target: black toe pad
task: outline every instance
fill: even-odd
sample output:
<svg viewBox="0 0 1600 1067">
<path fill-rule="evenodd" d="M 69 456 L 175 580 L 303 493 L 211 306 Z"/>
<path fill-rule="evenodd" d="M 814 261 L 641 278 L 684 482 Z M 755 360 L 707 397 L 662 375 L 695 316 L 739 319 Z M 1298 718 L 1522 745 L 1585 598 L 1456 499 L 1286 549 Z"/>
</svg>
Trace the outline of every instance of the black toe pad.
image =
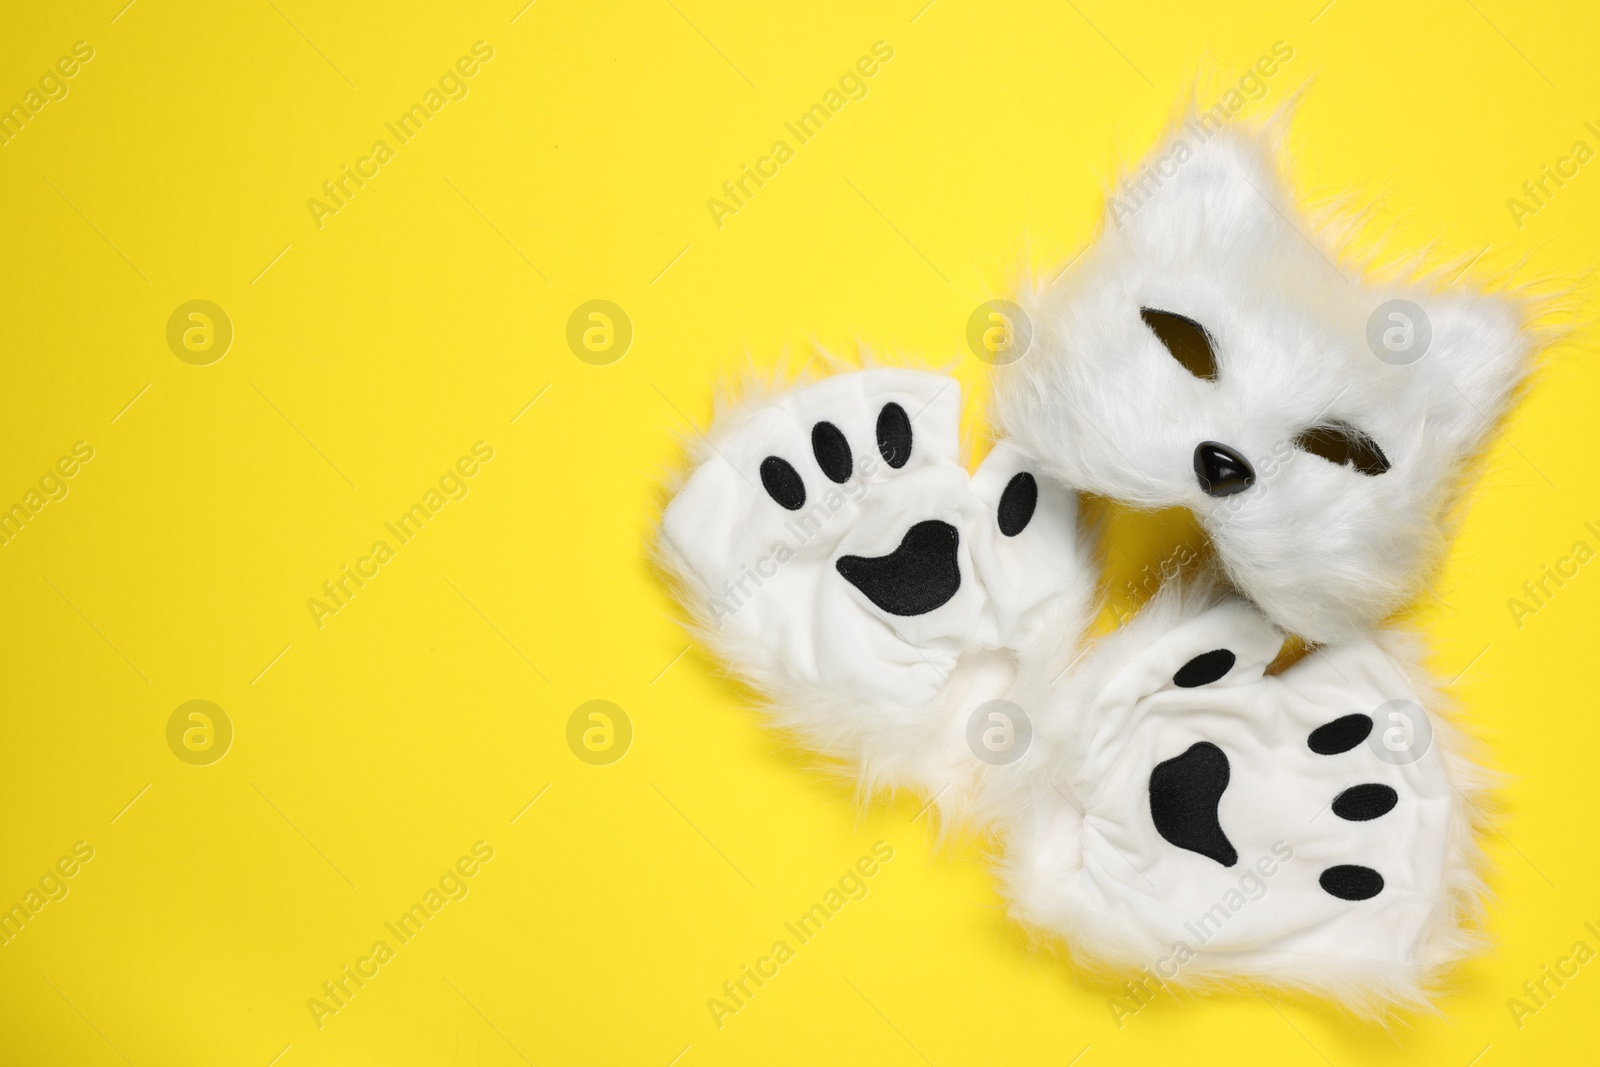
<svg viewBox="0 0 1600 1067">
<path fill-rule="evenodd" d="M 1308 738 L 1308 746 L 1313 752 L 1323 755 L 1335 755 L 1351 750 L 1367 739 L 1373 728 L 1373 720 L 1365 714 L 1350 714 L 1323 725 L 1312 731 Z"/>
<path fill-rule="evenodd" d="M 1217 649 L 1197 656 L 1187 662 L 1173 677 L 1173 684 L 1181 688 L 1197 688 L 1219 680 L 1227 675 L 1236 663 L 1236 656 L 1232 651 L 1225 649 Z"/>
<path fill-rule="evenodd" d="M 1395 807 L 1398 801 L 1398 794 L 1391 786 L 1374 783 L 1363 783 L 1344 790 L 1332 801 L 1332 811 L 1340 818 L 1351 821 L 1367 821 L 1381 817 Z"/>
<path fill-rule="evenodd" d="M 1358 901 L 1369 899 L 1379 894 L 1384 887 L 1384 880 L 1380 873 L 1368 867 L 1356 865 L 1337 865 L 1323 871 L 1319 879 L 1322 888 L 1331 895 L 1345 900 Z"/>
</svg>

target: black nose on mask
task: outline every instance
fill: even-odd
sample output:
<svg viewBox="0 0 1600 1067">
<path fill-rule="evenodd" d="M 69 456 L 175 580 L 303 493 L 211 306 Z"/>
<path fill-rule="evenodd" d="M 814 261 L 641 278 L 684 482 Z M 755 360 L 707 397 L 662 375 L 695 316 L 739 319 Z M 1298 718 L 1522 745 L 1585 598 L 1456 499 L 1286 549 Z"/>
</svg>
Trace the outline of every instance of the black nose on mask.
<svg viewBox="0 0 1600 1067">
<path fill-rule="evenodd" d="M 1193 467 L 1200 488 L 1209 495 L 1220 498 L 1241 492 L 1251 487 L 1255 480 L 1255 473 L 1249 462 L 1234 449 L 1216 442 L 1206 441 L 1197 446 L 1194 453 Z"/>
</svg>

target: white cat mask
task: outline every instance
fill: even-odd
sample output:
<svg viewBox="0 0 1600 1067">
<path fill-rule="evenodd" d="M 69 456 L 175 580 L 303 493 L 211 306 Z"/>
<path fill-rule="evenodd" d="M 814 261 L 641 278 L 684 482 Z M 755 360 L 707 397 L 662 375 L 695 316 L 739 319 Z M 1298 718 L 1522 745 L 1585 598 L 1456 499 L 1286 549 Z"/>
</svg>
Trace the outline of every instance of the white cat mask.
<svg viewBox="0 0 1600 1067">
<path fill-rule="evenodd" d="M 1298 214 L 1264 139 L 1230 128 L 1210 134 L 1192 122 L 1170 136 L 1110 205 L 1101 236 L 1059 280 L 1018 297 L 1031 321 L 1031 348 L 1001 376 L 995 413 L 1000 428 L 1064 484 L 1141 507 L 1187 506 L 1199 517 L 1232 581 L 1280 626 L 1316 641 L 1355 636 L 1408 602 L 1442 551 L 1445 511 L 1468 459 L 1486 443 L 1530 363 L 1532 347 L 1520 306 L 1505 298 L 1364 280 Z"/>
</svg>

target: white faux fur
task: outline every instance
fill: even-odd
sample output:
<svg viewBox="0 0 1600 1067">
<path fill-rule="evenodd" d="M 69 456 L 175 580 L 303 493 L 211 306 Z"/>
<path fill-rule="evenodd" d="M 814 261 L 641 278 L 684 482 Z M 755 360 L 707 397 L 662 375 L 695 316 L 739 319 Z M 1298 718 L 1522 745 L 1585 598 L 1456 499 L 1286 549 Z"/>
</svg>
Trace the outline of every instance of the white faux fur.
<svg viewBox="0 0 1600 1067">
<path fill-rule="evenodd" d="M 1445 276 L 1398 282 L 1376 277 L 1298 210 L 1277 162 L 1281 154 L 1270 132 L 1215 124 L 1198 114 L 1170 132 L 1111 198 L 1099 237 L 1056 282 L 1034 279 L 1018 298 L 1032 322 L 1032 347 L 996 384 L 996 424 L 1065 484 L 1147 509 L 1186 505 L 1199 517 L 1233 583 L 1279 625 L 1312 640 L 1350 639 L 1374 626 L 1413 598 L 1441 555 L 1450 504 L 1470 459 L 1486 444 L 1531 365 L 1535 344 L 1529 303 L 1473 290 Z M 1376 442 L 1393 467 L 1370 477 L 1297 446 L 1303 431 L 1332 423 L 1356 427 Z M 1144 307 L 1174 313 L 1199 323 L 1211 339 L 1217 366 L 1215 381 L 1196 377 L 1173 357 L 1140 315 Z M 1255 467 L 1255 485 L 1219 499 L 1204 492 L 1194 469 L 1196 446 L 1209 441 L 1228 445 Z M 1388 304 L 1409 300 L 1421 316 Z"/>
<path fill-rule="evenodd" d="M 1243 602 L 1172 587 L 1122 630 L 1086 649 L 1083 636 L 1097 579 L 1071 494 L 1036 478 L 1037 504 L 1021 531 L 1002 527 L 1007 492 L 1029 469 L 1018 451 L 1002 440 L 969 479 L 958 448 L 959 386 L 942 376 L 879 367 L 772 394 L 719 415 L 663 516 L 657 550 L 703 640 L 768 700 L 774 721 L 808 747 L 855 768 L 865 789 L 911 788 L 948 814 L 994 830 L 1003 847 L 1002 881 L 1018 920 L 1063 938 L 1078 959 L 1123 970 L 1158 966 L 1183 928 L 1279 843 L 1295 852 L 1262 899 L 1228 911 L 1225 940 L 1193 944 L 1167 983 L 1253 981 L 1325 994 L 1357 1010 L 1422 1003 L 1439 970 L 1472 947 L 1466 926 L 1480 893 L 1469 804 L 1482 784 L 1421 678 L 1415 648 L 1398 637 L 1351 640 L 1268 677 L 1283 635 Z M 1230 758 L 1230 784 L 1218 809 L 1223 830 L 1237 847 L 1240 867 L 1173 845 L 1152 820 L 1150 774 L 1197 739 L 1218 745 Z M 1306 748 L 1309 730 L 1351 712 L 1374 715 L 1390 699 L 1413 699 L 1432 712 L 1433 744 L 1417 761 L 1391 766 L 1370 746 L 1323 758 Z M 844 558 L 895 556 L 927 521 L 949 524 L 960 589 L 940 585 L 937 555 L 914 561 L 875 594 L 847 575 Z M 1379 819 L 1357 823 L 1322 810 L 1349 784 L 1388 783 L 1399 802 Z M 1324 869 L 1349 862 L 1381 872 L 1384 890 L 1370 900 L 1338 900 L 1318 883 Z M 1199 688 L 1174 688 L 1173 677 L 1194 655 L 1226 647 L 1238 662 Z M 912 425 L 910 457 L 880 445 L 878 426 L 889 406 L 900 405 Z M 761 472 L 779 458 L 804 484 L 805 504 L 771 485 Z M 827 474 L 826 426 L 843 434 L 854 464 Z M 903 592 L 923 596 L 939 593 L 915 612 L 890 610 Z"/>
</svg>

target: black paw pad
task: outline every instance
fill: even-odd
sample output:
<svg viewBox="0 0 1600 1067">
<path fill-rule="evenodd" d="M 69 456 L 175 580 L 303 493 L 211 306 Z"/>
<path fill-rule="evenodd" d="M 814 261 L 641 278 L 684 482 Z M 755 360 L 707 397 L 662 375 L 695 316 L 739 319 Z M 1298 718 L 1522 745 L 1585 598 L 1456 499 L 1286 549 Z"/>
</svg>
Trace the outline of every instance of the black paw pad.
<svg viewBox="0 0 1600 1067">
<path fill-rule="evenodd" d="M 1368 821 L 1382 816 L 1394 808 L 1398 800 L 1397 792 L 1391 787 L 1381 784 L 1365 783 L 1345 789 L 1332 801 L 1332 809 L 1335 815 L 1349 821 Z"/>
<path fill-rule="evenodd" d="M 1335 755 L 1351 750 L 1367 739 L 1373 728 L 1373 720 L 1366 714 L 1350 714 L 1342 717 L 1315 729 L 1308 737 L 1308 745 L 1313 752 L 1323 755 Z"/>
<path fill-rule="evenodd" d="M 921 615 L 941 607 L 959 592 L 961 578 L 958 557 L 959 533 L 954 526 L 939 520 L 927 520 L 911 526 L 897 548 L 887 555 L 875 557 L 847 555 L 836 560 L 835 569 L 880 609 L 896 616 L 907 617 Z"/>
<path fill-rule="evenodd" d="M 1324 870 L 1318 879 L 1322 888 L 1331 895 L 1344 900 L 1359 901 L 1369 899 L 1379 894 L 1384 889 L 1384 880 L 1378 872 L 1370 868 L 1357 865 L 1337 865 Z"/>
<path fill-rule="evenodd" d="M 1227 649 L 1217 649 L 1197 656 L 1186 663 L 1173 677 L 1173 684 L 1181 688 L 1194 688 L 1206 685 L 1221 679 L 1232 669 L 1236 662 L 1236 655 Z"/>
<path fill-rule="evenodd" d="M 1207 857 L 1226 867 L 1234 866 L 1239 856 L 1219 824 L 1218 805 L 1230 779 L 1230 764 L 1224 752 L 1211 742 L 1197 742 L 1182 754 L 1157 765 L 1151 773 L 1149 786 L 1151 815 L 1158 833 L 1171 844 Z"/>
</svg>

